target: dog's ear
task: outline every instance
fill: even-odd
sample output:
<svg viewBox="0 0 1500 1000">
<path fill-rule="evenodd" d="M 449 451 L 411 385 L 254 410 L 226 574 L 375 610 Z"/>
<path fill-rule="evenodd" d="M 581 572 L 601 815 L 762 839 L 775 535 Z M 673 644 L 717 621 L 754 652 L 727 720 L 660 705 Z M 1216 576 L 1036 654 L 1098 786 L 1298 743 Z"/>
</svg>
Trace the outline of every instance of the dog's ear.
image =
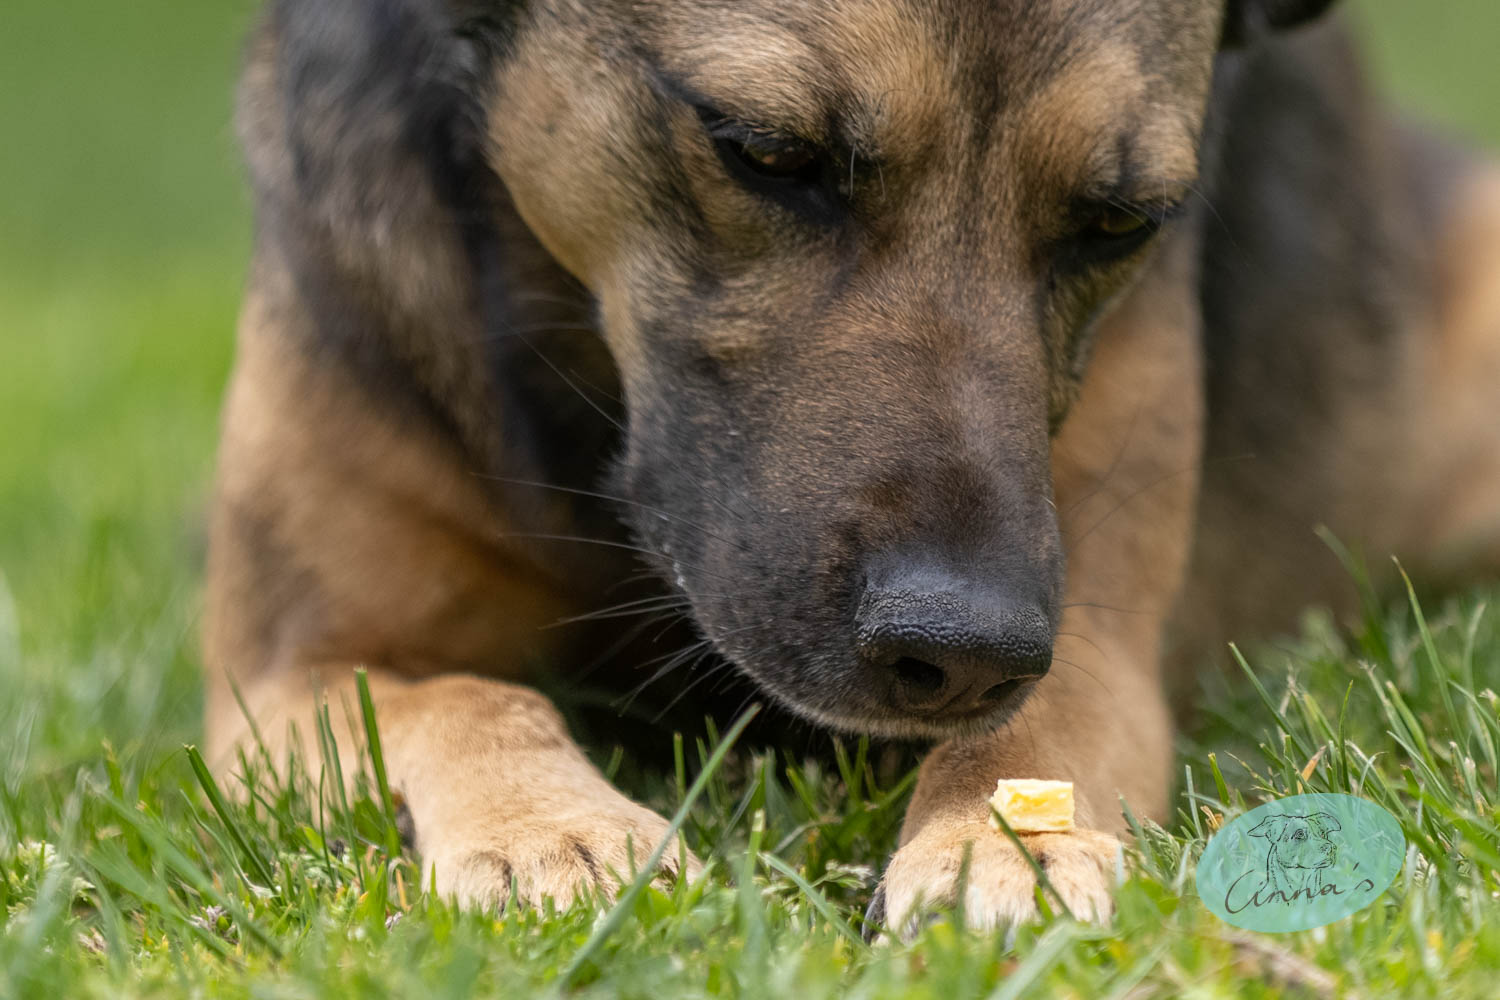
<svg viewBox="0 0 1500 1000">
<path fill-rule="evenodd" d="M 465 10 L 469 0 L 274 0 L 252 44 L 239 95 L 238 124 L 250 168 L 261 232 L 301 258 L 292 265 L 299 272 L 316 263 L 381 294 L 386 306 L 417 315 L 453 290 L 448 279 L 461 254 L 455 217 L 481 164 L 482 91 L 487 62 L 506 39 L 508 12 L 521 1 L 486 3 L 482 19 Z"/>
<path fill-rule="evenodd" d="M 1263 820 L 1255 827 L 1248 831 L 1248 835 L 1254 837 L 1262 837 L 1274 842 L 1280 839 L 1287 822 L 1286 817 L 1279 815 L 1272 815 Z"/>
<path fill-rule="evenodd" d="M 1320 812 L 1308 815 L 1306 819 L 1319 836 L 1325 838 L 1332 832 L 1341 831 L 1341 825 L 1334 816 Z"/>
<path fill-rule="evenodd" d="M 1222 36 L 1222 44 L 1226 49 L 1243 46 L 1274 32 L 1296 26 L 1322 16 L 1337 0 L 1228 0 Z"/>
</svg>

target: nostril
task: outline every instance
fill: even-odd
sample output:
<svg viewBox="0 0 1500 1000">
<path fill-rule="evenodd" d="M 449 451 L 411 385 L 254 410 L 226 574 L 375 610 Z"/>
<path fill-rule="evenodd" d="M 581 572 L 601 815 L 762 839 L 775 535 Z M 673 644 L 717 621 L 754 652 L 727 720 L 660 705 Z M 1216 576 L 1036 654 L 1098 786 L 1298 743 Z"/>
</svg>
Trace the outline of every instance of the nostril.
<svg viewBox="0 0 1500 1000">
<path fill-rule="evenodd" d="M 980 697 L 980 702 L 996 702 L 1001 701 L 1010 696 L 1022 686 L 1028 678 L 1014 678 L 992 686 L 984 691 Z"/>
<path fill-rule="evenodd" d="M 944 671 L 936 665 L 911 657 L 903 657 L 892 664 L 891 668 L 902 682 L 914 688 L 928 692 L 935 692 L 942 688 L 945 678 Z"/>
</svg>

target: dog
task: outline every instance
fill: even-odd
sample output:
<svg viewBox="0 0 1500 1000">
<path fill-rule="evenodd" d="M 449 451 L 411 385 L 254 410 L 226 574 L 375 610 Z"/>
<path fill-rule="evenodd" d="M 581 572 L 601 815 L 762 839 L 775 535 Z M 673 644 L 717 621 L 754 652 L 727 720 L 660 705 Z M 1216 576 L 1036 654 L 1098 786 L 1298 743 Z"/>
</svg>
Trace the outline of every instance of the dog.
<svg viewBox="0 0 1500 1000">
<path fill-rule="evenodd" d="M 1314 525 L 1433 580 L 1460 581 L 1500 566 L 1500 176 L 1487 162 L 1390 115 L 1364 82 L 1354 42 L 1327 0 L 744 0 L 273 0 L 249 43 L 236 114 L 257 211 L 254 250 L 223 419 L 205 587 L 206 744 L 221 771 L 258 732 L 279 760 L 320 704 L 353 699 L 354 668 L 367 667 L 390 776 L 436 889 L 470 903 L 573 898 L 641 862 L 668 825 L 605 781 L 537 685 L 640 681 L 640 664 L 622 665 L 631 610 L 676 614 L 692 630 L 691 656 L 746 677 L 768 701 L 819 727 L 931 744 L 869 918 L 892 927 L 955 902 L 965 857 L 968 922 L 989 927 L 1035 915 L 1033 868 L 986 820 L 998 777 L 1073 780 L 1079 830 L 1023 838 L 1073 913 L 1109 917 L 1124 799 L 1138 816 L 1166 818 L 1176 692 L 1225 640 L 1278 629 L 1310 601 L 1338 602 L 1346 577 Z"/>
<path fill-rule="evenodd" d="M 1248 836 L 1263 838 L 1268 842 L 1264 878 L 1255 895 L 1256 900 L 1290 902 L 1300 897 L 1309 901 L 1318 898 L 1323 888 L 1323 873 L 1334 865 L 1337 858 L 1337 849 L 1329 835 L 1341 830 L 1341 824 L 1327 812 L 1304 815 L 1279 814 L 1268 817 L 1248 832 Z"/>
</svg>

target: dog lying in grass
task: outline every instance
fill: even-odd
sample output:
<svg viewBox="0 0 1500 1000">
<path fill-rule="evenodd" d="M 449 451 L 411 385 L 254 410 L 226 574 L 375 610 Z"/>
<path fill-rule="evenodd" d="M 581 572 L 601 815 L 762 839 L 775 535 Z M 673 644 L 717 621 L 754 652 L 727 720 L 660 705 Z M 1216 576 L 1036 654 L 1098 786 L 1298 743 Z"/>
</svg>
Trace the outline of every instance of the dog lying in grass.
<svg viewBox="0 0 1500 1000">
<path fill-rule="evenodd" d="M 988 926 L 1034 914 L 1033 868 L 988 826 L 987 799 L 1000 776 L 1073 781 L 1079 829 L 1025 840 L 1073 913 L 1108 915 L 1122 796 L 1145 817 L 1167 810 L 1171 687 L 1224 640 L 1276 627 L 1309 601 L 1335 599 L 1341 571 L 1313 525 L 1450 580 L 1500 563 L 1500 177 L 1487 165 L 1390 117 L 1367 90 L 1349 37 L 1322 0 L 750 0 L 732 5 L 695 0 L 273 0 L 250 46 L 238 114 L 257 205 L 256 245 L 223 427 L 207 601 L 208 744 L 223 768 L 252 733 L 237 694 L 276 754 L 367 665 L 389 768 L 438 889 L 474 902 L 573 896 L 644 859 L 667 825 L 604 781 L 534 684 L 637 683 L 657 671 L 681 689 L 729 664 L 786 712 L 837 730 L 934 742 L 871 911 L 892 924 L 950 902 L 967 851 L 969 922 Z M 642 664 L 639 616 L 672 615 L 690 631 L 682 655 Z"/>
</svg>

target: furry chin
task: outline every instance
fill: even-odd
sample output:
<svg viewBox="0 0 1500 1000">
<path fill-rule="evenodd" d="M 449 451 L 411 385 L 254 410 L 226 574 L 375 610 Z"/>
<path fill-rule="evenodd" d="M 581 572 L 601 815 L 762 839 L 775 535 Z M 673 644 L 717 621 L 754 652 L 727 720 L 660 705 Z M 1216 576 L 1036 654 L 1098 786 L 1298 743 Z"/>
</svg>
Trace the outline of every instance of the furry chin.
<svg viewBox="0 0 1500 1000">
<path fill-rule="evenodd" d="M 887 715 L 868 717 L 848 715 L 805 703 L 769 685 L 745 671 L 756 683 L 758 687 L 785 708 L 808 722 L 844 734 L 899 741 L 922 742 L 939 742 L 970 739 L 986 735 L 1007 725 L 1029 698 L 1029 690 L 998 705 L 991 711 L 973 718 L 947 721 L 908 716 Z"/>
</svg>

